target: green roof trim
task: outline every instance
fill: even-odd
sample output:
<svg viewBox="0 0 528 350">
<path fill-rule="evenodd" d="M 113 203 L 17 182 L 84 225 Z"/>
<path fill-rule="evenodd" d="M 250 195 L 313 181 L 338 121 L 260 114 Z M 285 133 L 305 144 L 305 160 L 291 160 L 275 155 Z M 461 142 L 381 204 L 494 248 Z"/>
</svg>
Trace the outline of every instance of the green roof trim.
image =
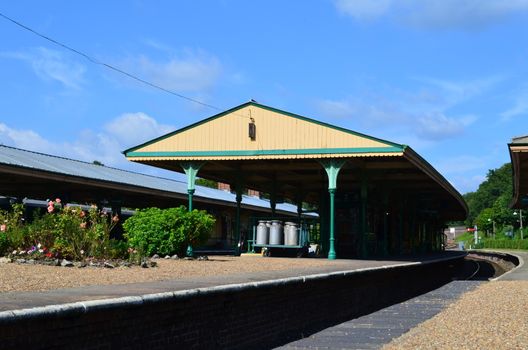
<svg viewBox="0 0 528 350">
<path fill-rule="evenodd" d="M 257 103 L 253 101 L 250 101 L 220 113 L 187 126 L 156 138 L 134 147 L 133 147 L 121 152 L 127 156 L 131 152 L 165 139 L 216 119 L 237 111 L 248 106 L 253 106 L 267 110 L 298 119 L 323 126 L 350 134 L 386 144 L 389 146 L 402 148 L 402 145 L 385 140 L 374 137 L 330 124 L 289 112 Z"/>
<path fill-rule="evenodd" d="M 302 155 L 325 154 L 347 154 L 370 153 L 396 153 L 404 151 L 404 147 L 394 147 L 389 147 L 352 148 L 325 148 L 303 149 L 285 149 L 263 150 L 242 150 L 220 151 L 198 151 L 154 152 L 127 152 L 126 157 L 210 157 L 233 156 L 255 156 L 278 155 Z"/>
</svg>

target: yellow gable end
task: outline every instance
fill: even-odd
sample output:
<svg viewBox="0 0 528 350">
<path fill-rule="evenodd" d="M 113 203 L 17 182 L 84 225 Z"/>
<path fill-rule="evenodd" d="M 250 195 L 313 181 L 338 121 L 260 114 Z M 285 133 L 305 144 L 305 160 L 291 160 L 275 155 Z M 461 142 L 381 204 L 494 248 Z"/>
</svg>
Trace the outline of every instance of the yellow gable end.
<svg viewBox="0 0 528 350">
<path fill-rule="evenodd" d="M 134 150 L 136 152 L 174 152 L 197 151 L 243 151 L 297 149 L 355 148 L 368 148 L 387 147 L 392 145 L 364 137 L 270 110 L 253 105 L 249 105 L 217 118 L 198 125 L 168 137 Z M 251 117 L 254 121 L 256 128 L 256 140 L 251 140 L 248 130 Z"/>
</svg>

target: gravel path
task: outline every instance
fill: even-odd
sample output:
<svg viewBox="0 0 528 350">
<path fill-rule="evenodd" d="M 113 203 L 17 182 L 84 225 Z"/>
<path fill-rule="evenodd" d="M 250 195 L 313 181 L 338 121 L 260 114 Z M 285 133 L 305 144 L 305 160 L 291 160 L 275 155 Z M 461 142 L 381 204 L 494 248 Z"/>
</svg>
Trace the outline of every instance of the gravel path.
<svg viewBox="0 0 528 350">
<path fill-rule="evenodd" d="M 342 265 L 342 261 L 331 261 L 324 259 L 263 258 L 259 256 L 244 256 L 240 257 L 224 256 L 215 256 L 206 261 L 188 260 L 179 260 L 157 259 L 158 267 L 145 269 L 137 266 L 128 268 L 121 267 L 113 269 L 103 268 L 93 268 L 61 267 L 12 263 L 0 264 L 0 292 L 27 291 L 43 291 L 62 288 L 77 287 L 91 285 L 105 285 L 167 280 L 187 277 L 224 275 L 262 271 L 269 271 L 326 266 L 337 266 Z"/>
<path fill-rule="evenodd" d="M 383 347 L 384 350 L 407 349 L 528 349 L 528 281 L 494 281 L 483 284 L 473 291 L 464 294 L 461 298 L 439 314 Z"/>
</svg>

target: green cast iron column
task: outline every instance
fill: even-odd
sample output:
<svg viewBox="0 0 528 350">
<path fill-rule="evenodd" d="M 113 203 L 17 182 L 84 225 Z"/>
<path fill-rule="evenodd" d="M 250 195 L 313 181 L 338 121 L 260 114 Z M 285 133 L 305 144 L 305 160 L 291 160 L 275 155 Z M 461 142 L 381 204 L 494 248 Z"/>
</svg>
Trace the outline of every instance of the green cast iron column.
<svg viewBox="0 0 528 350">
<path fill-rule="evenodd" d="M 195 191 L 195 182 L 197 174 L 199 170 L 205 162 L 183 162 L 179 164 L 183 169 L 187 177 L 187 182 L 188 204 L 188 210 L 190 213 L 193 209 L 193 198 Z M 185 254 L 189 257 L 192 257 L 194 254 L 192 245 L 189 243 Z"/>
<path fill-rule="evenodd" d="M 276 214 L 276 202 L 275 195 L 271 195 L 270 198 L 271 215 L 272 219 L 274 219 Z"/>
<path fill-rule="evenodd" d="M 382 198 L 383 208 L 383 236 L 382 241 L 381 254 L 384 256 L 388 255 L 388 219 L 389 214 L 388 199 L 388 194 L 385 190 Z"/>
<path fill-rule="evenodd" d="M 240 236 L 241 238 L 240 229 L 240 211 L 241 207 L 242 195 L 241 190 L 237 189 L 236 198 L 237 207 L 236 210 L 236 220 L 235 224 L 236 236 L 236 240 L 235 255 L 239 256 L 241 252 L 240 249 Z"/>
<path fill-rule="evenodd" d="M 415 209 L 414 209 L 413 209 L 410 214 L 411 216 L 410 220 L 411 220 L 409 232 L 410 236 L 411 244 L 411 251 L 413 254 L 416 253 L 417 243 L 417 233 L 415 230 L 416 226 L 415 219 Z M 414 207 L 415 204 L 413 202 L 412 206 Z"/>
<path fill-rule="evenodd" d="M 335 234 L 334 230 L 335 218 L 335 194 L 337 186 L 337 177 L 339 172 L 347 160 L 325 159 L 327 160 L 321 160 L 320 162 L 324 167 L 328 177 L 328 189 L 330 197 L 330 208 L 329 219 L 330 223 L 329 242 L 329 246 L 328 259 L 332 260 L 336 259 L 335 242 Z"/>
<path fill-rule="evenodd" d="M 367 256 L 366 241 L 366 234 L 368 229 L 367 226 L 367 209 L 368 197 L 367 181 L 365 175 L 363 174 L 361 182 L 360 197 L 360 205 L 361 211 L 360 215 L 361 228 L 359 234 L 359 243 L 360 245 L 359 254 L 361 258 L 365 258 Z"/>
<path fill-rule="evenodd" d="M 332 260 L 336 259 L 335 244 L 335 236 L 334 232 L 335 218 L 335 207 L 334 209 L 335 203 L 335 194 L 336 190 L 334 187 L 333 189 L 329 189 L 330 201 L 330 224 L 329 231 L 330 229 L 329 248 L 328 259 Z"/>
<path fill-rule="evenodd" d="M 188 211 L 192 211 L 193 209 L 193 198 L 195 191 L 195 189 L 189 189 L 187 190 L 188 194 Z"/>
<path fill-rule="evenodd" d="M 297 217 L 300 225 L 302 214 L 302 194 L 298 193 L 296 197 L 297 209 Z"/>
<path fill-rule="evenodd" d="M 403 202 L 400 206 L 399 213 L 399 220 L 398 239 L 398 254 L 402 254 L 403 252 L 403 237 L 404 219 L 404 215 L 403 210 L 404 212 L 403 206 L 404 208 Z"/>
</svg>

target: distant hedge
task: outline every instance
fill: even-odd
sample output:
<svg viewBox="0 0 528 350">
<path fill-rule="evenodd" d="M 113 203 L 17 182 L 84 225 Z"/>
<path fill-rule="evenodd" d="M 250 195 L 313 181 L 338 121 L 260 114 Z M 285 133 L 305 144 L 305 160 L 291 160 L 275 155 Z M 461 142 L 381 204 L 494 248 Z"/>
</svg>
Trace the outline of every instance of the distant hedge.
<svg viewBox="0 0 528 350">
<path fill-rule="evenodd" d="M 528 250 L 528 239 L 521 240 L 519 239 L 484 239 L 481 244 L 481 248 L 485 248 L 508 249 L 521 249 Z"/>
</svg>

